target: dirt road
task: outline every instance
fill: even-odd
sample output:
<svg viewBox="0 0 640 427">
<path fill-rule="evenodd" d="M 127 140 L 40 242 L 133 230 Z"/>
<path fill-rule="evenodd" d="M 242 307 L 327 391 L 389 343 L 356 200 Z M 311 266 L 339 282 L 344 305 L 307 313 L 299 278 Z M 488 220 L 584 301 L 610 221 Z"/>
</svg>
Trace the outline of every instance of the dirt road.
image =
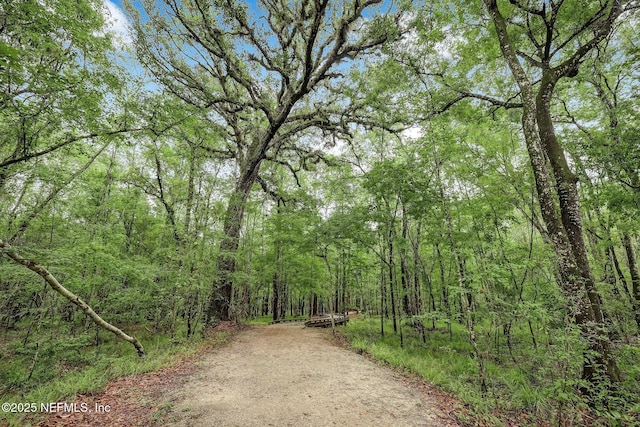
<svg viewBox="0 0 640 427">
<path fill-rule="evenodd" d="M 178 402 L 174 408 L 174 427 L 251 426 L 440 426 L 452 425 L 450 420 L 441 418 L 429 396 L 405 384 L 401 377 L 361 356 L 332 344 L 326 338 L 325 331 L 304 328 L 299 324 L 256 327 L 241 333 L 230 345 L 208 356 L 199 362 L 198 372 L 191 376 L 177 395 Z"/>
</svg>

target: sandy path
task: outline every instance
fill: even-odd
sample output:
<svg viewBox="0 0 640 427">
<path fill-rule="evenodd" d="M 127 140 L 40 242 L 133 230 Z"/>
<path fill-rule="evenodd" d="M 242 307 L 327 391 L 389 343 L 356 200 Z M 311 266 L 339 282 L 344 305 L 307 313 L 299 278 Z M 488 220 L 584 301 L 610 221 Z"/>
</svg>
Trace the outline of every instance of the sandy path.
<svg viewBox="0 0 640 427">
<path fill-rule="evenodd" d="M 408 386 L 392 371 L 379 366 L 359 355 L 331 344 L 327 341 L 324 331 L 303 328 L 300 324 L 288 324 L 253 328 L 238 335 L 229 346 L 208 356 L 200 362 L 197 373 L 190 377 L 178 396 L 179 401 L 174 408 L 174 426 L 330 426 L 334 425 L 359 426 L 439 426 L 448 424 L 439 418 L 429 397 Z"/>
</svg>

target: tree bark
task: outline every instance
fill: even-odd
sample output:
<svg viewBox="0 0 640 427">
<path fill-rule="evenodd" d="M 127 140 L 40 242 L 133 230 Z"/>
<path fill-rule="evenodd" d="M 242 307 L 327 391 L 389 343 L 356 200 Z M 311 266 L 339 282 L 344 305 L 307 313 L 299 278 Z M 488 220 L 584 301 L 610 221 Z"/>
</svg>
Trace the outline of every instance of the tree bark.
<svg viewBox="0 0 640 427">
<path fill-rule="evenodd" d="M 539 137 L 552 169 L 556 185 L 556 191 L 559 202 L 560 218 L 567 240 L 566 244 L 571 251 L 565 255 L 573 258 L 569 262 L 573 271 L 564 281 L 575 283 L 577 300 L 576 308 L 581 311 L 581 320 L 580 324 L 593 356 L 586 356 L 582 378 L 592 382 L 600 366 L 604 369 L 604 374 L 613 382 L 620 381 L 620 375 L 613 353 L 610 333 L 607 329 L 607 324 L 601 298 L 597 289 L 591 270 L 583 234 L 581 212 L 577 185 L 578 179 L 569 166 L 562 148 L 558 142 L 551 116 L 551 97 L 557 78 L 549 75 L 552 71 L 544 70 L 542 81 L 536 97 L 535 111 Z M 587 300 L 579 296 L 581 292 L 579 288 L 585 288 Z"/>
<path fill-rule="evenodd" d="M 542 77 L 537 95 L 519 60 L 507 30 L 507 22 L 500 12 L 496 0 L 483 0 L 494 23 L 502 53 L 520 89 L 523 107 L 522 118 L 523 132 L 533 171 L 542 215 L 555 250 L 559 268 L 560 284 L 567 298 L 570 315 L 580 328 L 581 334 L 587 345 L 587 349 L 583 354 L 583 378 L 592 384 L 598 384 L 602 374 L 612 382 L 619 382 L 620 376 L 612 351 L 612 345 L 605 323 L 600 298 L 591 273 L 583 238 L 579 199 L 577 192 L 577 177 L 570 170 L 563 151 L 556 138 L 550 112 L 550 101 L 556 82 L 568 72 L 569 67 L 576 65 L 579 59 L 586 54 L 588 45 L 595 46 L 594 38 L 606 36 L 604 29 L 599 27 L 591 44 L 582 46 L 573 56 L 558 67 L 551 69 L 548 62 L 541 64 Z M 556 208 L 547 162 L 547 157 L 552 168 L 560 210 Z M 582 389 L 587 395 L 590 390 Z"/>
<path fill-rule="evenodd" d="M 397 314 L 395 284 L 395 277 L 394 246 L 393 241 L 396 235 L 395 228 L 395 222 L 392 220 L 389 226 L 387 237 L 387 244 L 389 253 L 388 262 L 388 274 L 390 294 L 391 300 L 392 320 L 394 332 L 398 334 L 397 318 Z"/>
<path fill-rule="evenodd" d="M 258 163 L 254 169 L 246 171 L 240 178 L 230 199 L 225 216 L 223 231 L 224 236 L 220 244 L 217 262 L 217 276 L 214 278 L 206 315 L 206 325 L 210 325 L 216 321 L 226 321 L 230 319 L 230 307 L 232 291 L 233 276 L 236 264 L 236 255 L 239 243 L 242 221 L 247 201 L 252 187 L 256 180 L 260 163 Z"/>
<path fill-rule="evenodd" d="M 629 232 L 625 232 L 623 235 L 623 243 L 624 245 L 630 272 L 631 278 L 633 301 L 632 301 L 635 319 L 639 329 L 640 327 L 640 271 L 637 260 L 635 248 Z"/>
<path fill-rule="evenodd" d="M 406 245 L 408 241 L 408 219 L 404 202 L 402 204 L 402 244 L 399 249 L 401 273 L 402 299 L 403 310 L 406 316 L 410 316 L 414 314 L 414 308 L 416 306 L 409 301 L 413 301 L 412 294 L 413 287 L 411 283 L 411 279 L 408 267 Z"/>
</svg>

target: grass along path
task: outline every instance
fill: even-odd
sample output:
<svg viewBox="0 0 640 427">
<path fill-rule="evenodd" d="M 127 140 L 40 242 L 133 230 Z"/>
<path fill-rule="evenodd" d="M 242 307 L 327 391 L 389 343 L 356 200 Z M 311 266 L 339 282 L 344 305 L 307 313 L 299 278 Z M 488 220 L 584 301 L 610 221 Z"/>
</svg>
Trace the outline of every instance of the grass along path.
<svg viewBox="0 0 640 427">
<path fill-rule="evenodd" d="M 165 402 L 165 396 L 183 386 L 183 379 L 194 370 L 194 362 L 210 352 L 224 347 L 233 335 L 246 327 L 230 322 L 223 322 L 203 339 L 178 345 L 171 344 L 168 337 L 158 334 L 158 342 L 149 342 L 149 353 L 143 360 L 132 354 L 126 355 L 119 354 L 117 344 L 110 342 L 112 354 L 110 362 L 96 353 L 93 363 L 85 368 L 70 371 L 55 380 L 43 382 L 40 387 L 33 387 L 22 395 L 0 395 L 2 402 L 34 402 L 37 406 L 35 413 L 0 413 L 0 427 L 53 426 L 60 427 L 93 426 L 125 427 L 134 426 L 163 426 L 171 405 Z M 40 404 L 65 403 L 69 406 L 48 414 L 40 412 Z M 96 405 L 109 410 L 95 411 Z"/>
</svg>

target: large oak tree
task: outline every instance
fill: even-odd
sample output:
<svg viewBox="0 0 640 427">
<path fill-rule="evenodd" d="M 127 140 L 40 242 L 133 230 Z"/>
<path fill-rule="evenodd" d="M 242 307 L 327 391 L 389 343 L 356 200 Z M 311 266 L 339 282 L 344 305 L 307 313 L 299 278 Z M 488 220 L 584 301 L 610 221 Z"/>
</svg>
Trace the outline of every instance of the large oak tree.
<svg viewBox="0 0 640 427">
<path fill-rule="evenodd" d="M 232 292 L 232 279 L 245 205 L 254 184 L 260 181 L 260 167 L 266 160 L 293 169 L 289 159 L 294 158 L 301 163 L 321 157 L 321 146 L 350 136 L 353 115 L 362 106 L 342 94 L 349 63 L 376 49 L 393 35 L 399 21 L 399 14 L 377 14 L 382 0 L 353 0 L 349 1 L 307 0 L 303 1 L 263 0 L 254 5 L 232 0 L 164 0 L 160 2 L 143 1 L 143 14 L 130 5 L 129 10 L 135 17 L 139 58 L 163 85 L 187 104 L 207 111 L 208 125 L 219 133 L 225 143 L 223 149 L 208 150 L 212 153 L 234 158 L 237 164 L 237 177 L 234 189 L 229 197 L 217 262 L 218 274 L 213 281 L 206 322 L 228 319 Z"/>
</svg>

